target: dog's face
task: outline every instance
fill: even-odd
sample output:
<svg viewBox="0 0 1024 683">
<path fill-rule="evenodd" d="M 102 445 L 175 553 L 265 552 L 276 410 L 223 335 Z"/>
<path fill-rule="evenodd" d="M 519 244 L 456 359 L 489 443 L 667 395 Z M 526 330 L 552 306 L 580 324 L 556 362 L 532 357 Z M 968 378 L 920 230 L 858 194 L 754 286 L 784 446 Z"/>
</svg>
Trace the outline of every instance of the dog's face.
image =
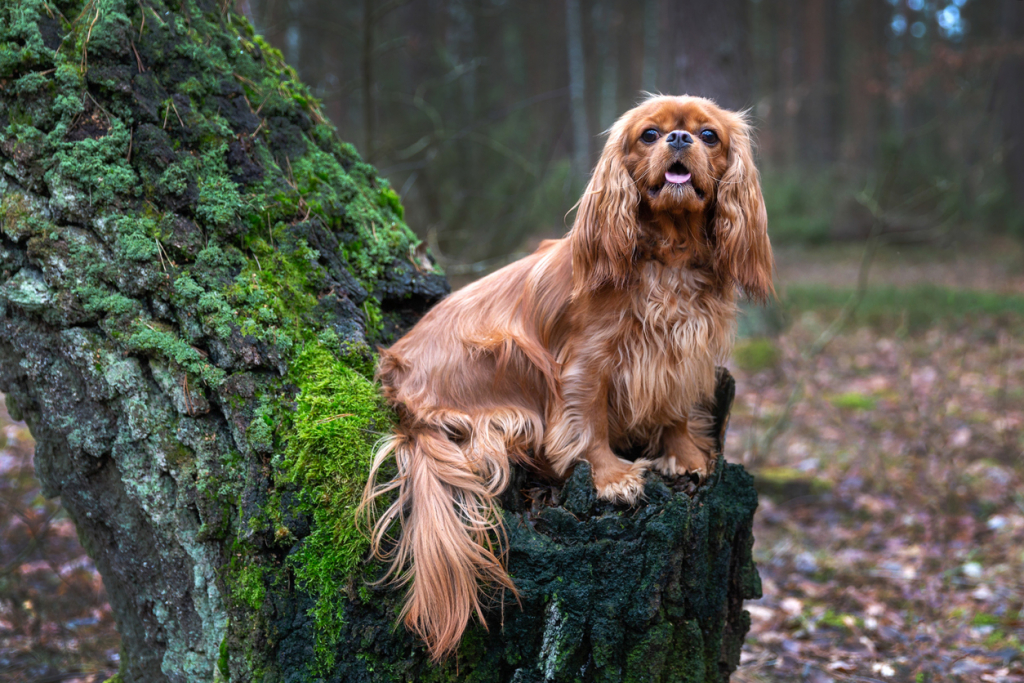
<svg viewBox="0 0 1024 683">
<path fill-rule="evenodd" d="M 757 171 L 753 161 L 748 125 L 741 114 L 722 109 L 709 100 L 691 96 L 654 96 L 622 116 L 610 130 L 604 150 L 581 201 L 572 234 L 574 297 L 607 285 L 625 287 L 636 271 L 637 247 L 644 225 L 653 220 L 667 219 L 699 227 L 700 248 L 711 254 L 711 268 L 723 277 L 729 277 L 753 298 L 763 300 L 772 295 L 773 258 L 767 234 L 767 219 Z"/>
<path fill-rule="evenodd" d="M 624 164 L 639 191 L 640 199 L 654 213 L 703 212 L 714 199 L 719 182 L 728 168 L 728 157 L 734 119 L 709 101 L 692 98 L 665 98 L 650 101 L 634 109 L 624 117 L 622 135 Z"/>
</svg>

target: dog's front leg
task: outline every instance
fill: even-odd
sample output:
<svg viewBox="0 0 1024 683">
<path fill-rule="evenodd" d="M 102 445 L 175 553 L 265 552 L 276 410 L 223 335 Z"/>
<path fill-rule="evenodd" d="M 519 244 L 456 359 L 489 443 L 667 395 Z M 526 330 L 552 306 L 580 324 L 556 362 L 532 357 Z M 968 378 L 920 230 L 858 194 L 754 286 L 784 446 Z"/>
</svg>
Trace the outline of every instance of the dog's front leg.
<svg viewBox="0 0 1024 683">
<path fill-rule="evenodd" d="M 583 458 L 590 463 L 598 496 L 603 499 L 620 503 L 635 504 L 643 494 L 643 473 L 652 463 L 648 460 L 629 461 L 616 456 L 609 445 L 608 380 L 607 371 L 597 363 L 576 362 L 568 364 L 561 377 L 562 397 L 550 415 L 545 437 L 545 452 L 557 474 L 562 475 Z"/>
<path fill-rule="evenodd" d="M 661 445 L 664 454 L 653 463 L 653 467 L 667 476 L 677 476 L 685 474 L 696 474 L 702 481 L 710 474 L 714 466 L 713 441 L 711 434 L 711 417 L 708 411 L 698 407 L 691 410 L 687 418 L 665 429 L 662 435 Z"/>
</svg>

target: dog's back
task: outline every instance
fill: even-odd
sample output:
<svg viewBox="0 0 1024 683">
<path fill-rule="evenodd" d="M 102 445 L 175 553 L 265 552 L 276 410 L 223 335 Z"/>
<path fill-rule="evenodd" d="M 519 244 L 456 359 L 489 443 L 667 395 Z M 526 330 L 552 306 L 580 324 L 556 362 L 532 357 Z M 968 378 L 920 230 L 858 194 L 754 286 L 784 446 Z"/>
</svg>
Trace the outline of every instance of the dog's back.
<svg viewBox="0 0 1024 683">
<path fill-rule="evenodd" d="M 457 292 L 430 311 L 412 330 L 388 349 L 381 351 L 377 374 L 388 402 L 399 412 L 397 433 L 382 442 L 376 456 L 362 505 L 368 510 L 379 496 L 397 491 L 393 504 L 376 520 L 372 536 L 374 554 L 391 562 L 390 578 L 411 583 L 403 614 L 406 626 L 423 638 L 437 660 L 454 648 L 474 612 L 483 620 L 480 586 L 490 586 L 516 594 L 514 586 L 504 569 L 492 537 L 502 529 L 495 499 L 506 487 L 511 461 L 526 462 L 529 452 L 540 453 L 545 412 L 551 399 L 558 394 L 558 374 L 552 348 L 566 335 L 564 315 L 571 295 L 571 261 L 566 240 L 545 242 L 537 252 Z M 376 479 L 380 466 L 393 456 L 399 473 L 390 482 L 377 486 Z M 402 528 L 397 540 L 385 540 L 389 529 L 397 520 Z"/>
</svg>

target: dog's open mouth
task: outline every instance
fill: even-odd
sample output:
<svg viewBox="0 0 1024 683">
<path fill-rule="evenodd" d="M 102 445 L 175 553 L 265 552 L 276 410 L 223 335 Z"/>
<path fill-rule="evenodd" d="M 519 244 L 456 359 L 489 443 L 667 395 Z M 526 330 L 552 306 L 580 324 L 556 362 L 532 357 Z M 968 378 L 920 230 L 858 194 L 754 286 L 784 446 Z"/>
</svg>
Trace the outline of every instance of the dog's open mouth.
<svg viewBox="0 0 1024 683">
<path fill-rule="evenodd" d="M 685 184 L 691 180 L 691 175 L 687 168 L 680 162 L 673 163 L 665 174 L 665 179 L 666 183 L 677 184 Z"/>
<path fill-rule="evenodd" d="M 705 195 L 698 187 L 691 182 L 691 174 L 685 165 L 678 161 L 673 163 L 665 173 L 664 178 L 664 183 L 658 186 L 651 188 L 649 192 L 652 198 L 656 196 L 665 188 L 677 188 L 681 189 L 687 186 L 691 187 L 699 198 L 703 200 Z"/>
</svg>

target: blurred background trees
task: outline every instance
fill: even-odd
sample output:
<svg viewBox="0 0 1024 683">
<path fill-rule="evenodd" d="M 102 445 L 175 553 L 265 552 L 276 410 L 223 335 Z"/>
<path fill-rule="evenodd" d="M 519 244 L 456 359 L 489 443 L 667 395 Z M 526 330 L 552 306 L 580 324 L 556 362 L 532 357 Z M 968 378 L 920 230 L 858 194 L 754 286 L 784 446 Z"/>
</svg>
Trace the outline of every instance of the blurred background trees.
<svg viewBox="0 0 1024 683">
<path fill-rule="evenodd" d="M 389 178 L 404 200 L 410 222 L 457 275 L 532 247 L 537 238 L 563 234 L 565 212 L 574 204 L 604 141 L 599 134 L 646 92 L 705 94 L 727 107 L 748 109 L 756 125 L 774 241 L 818 242 L 863 237 L 880 209 L 884 231 L 900 241 L 949 241 L 983 233 L 1024 233 L 1024 4 L 1018 0 L 686 0 L 564 0 L 389 0 L 251 0 L 255 24 L 318 93 L 343 139 L 356 141 L 361 153 Z"/>
</svg>

